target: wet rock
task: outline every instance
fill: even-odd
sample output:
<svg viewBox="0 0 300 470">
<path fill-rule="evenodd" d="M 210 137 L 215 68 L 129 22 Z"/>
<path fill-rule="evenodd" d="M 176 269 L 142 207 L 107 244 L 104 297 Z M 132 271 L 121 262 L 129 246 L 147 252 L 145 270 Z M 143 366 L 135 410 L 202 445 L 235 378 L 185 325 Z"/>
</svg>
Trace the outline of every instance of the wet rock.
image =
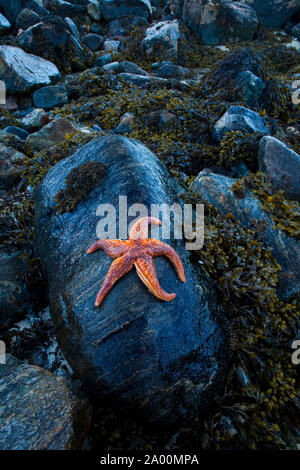
<svg viewBox="0 0 300 470">
<path fill-rule="evenodd" d="M 299 9 L 299 1 L 273 0 L 242 0 L 246 3 L 250 5 L 256 12 L 259 18 L 266 27 L 273 28 L 279 28 L 285 25 L 285 24 Z"/>
<path fill-rule="evenodd" d="M 9 21 L 0 13 L 0 35 L 6 33 L 11 27 L 11 25 Z"/>
<path fill-rule="evenodd" d="M 232 190 L 232 186 L 236 180 L 222 175 L 209 173 L 204 170 L 197 177 L 191 185 L 192 191 L 199 194 L 202 201 L 205 200 L 215 206 L 220 213 L 225 214 L 232 213 L 242 226 L 249 228 L 255 228 L 260 225 L 265 228 L 260 232 L 265 242 L 272 250 L 273 256 L 281 266 L 282 270 L 277 273 L 278 279 L 278 295 L 282 298 L 286 298 L 300 292 L 300 245 L 298 240 L 286 235 L 283 231 L 273 228 L 273 222 L 267 213 L 260 208 L 260 202 L 250 191 L 246 191 L 245 197 L 241 198 L 237 197 Z"/>
<path fill-rule="evenodd" d="M 266 86 L 264 82 L 258 77 L 250 71 L 243 71 L 238 74 L 235 80 L 239 83 L 244 96 L 245 102 L 248 106 L 257 106 L 261 97 Z"/>
<path fill-rule="evenodd" d="M 22 277 L 26 271 L 26 265 L 22 256 L 22 252 L 14 249 L 12 249 L 5 251 L 0 251 L 0 313 L 0 329 L 4 329 L 8 327 L 16 321 L 21 319 L 25 316 L 28 305 L 28 295 L 24 281 Z M 11 167 L 10 175 L 6 172 L 12 182 L 14 178 L 19 177 L 18 170 L 16 170 L 14 174 Z M 2 162 L 2 158 L 0 161 L 0 179 L 1 184 L 4 176 Z M 13 166 L 14 162 L 8 162 Z M 15 155 L 18 164 L 17 156 Z"/>
<path fill-rule="evenodd" d="M 60 73 L 55 65 L 49 61 L 35 55 L 28 54 L 21 49 L 17 47 L 2 45 L 0 48 L 0 80 L 5 81 L 7 91 L 14 93 L 16 92 L 21 93 L 29 92 L 34 88 L 45 85 L 49 85 L 52 81 L 56 80 L 60 77 Z"/>
<path fill-rule="evenodd" d="M 111 21 L 117 19 L 121 17 L 131 16 L 136 17 L 142 17 L 148 19 L 152 12 L 151 2 L 148 0 L 102 0 L 101 5 L 101 13 L 103 17 L 106 21 Z"/>
<path fill-rule="evenodd" d="M 24 8 L 19 14 L 16 21 L 16 26 L 18 29 L 21 28 L 25 30 L 31 26 L 32 26 L 40 21 L 40 16 L 35 12 L 27 8 Z"/>
<path fill-rule="evenodd" d="M 76 4 L 62 0 L 44 0 L 44 7 L 52 13 L 56 15 L 58 15 L 64 18 L 67 16 L 71 17 L 84 15 L 87 11 L 87 6 L 78 3 Z"/>
<path fill-rule="evenodd" d="M 90 58 L 90 53 L 83 49 L 82 44 L 71 33 L 66 27 L 66 23 L 62 18 L 51 16 L 21 32 L 18 36 L 18 42 L 22 48 L 28 52 L 37 53 L 43 57 L 52 61 L 58 65 L 64 71 L 70 71 L 70 67 L 74 71 L 83 70 L 86 66 L 87 62 Z"/>
<path fill-rule="evenodd" d="M 68 94 L 66 89 L 64 86 L 57 85 L 53 86 L 49 86 L 41 88 L 33 93 L 33 102 L 36 107 L 41 108 L 48 110 L 58 106 L 62 106 L 68 102 Z"/>
<path fill-rule="evenodd" d="M 132 62 L 127 61 L 123 61 L 119 63 L 119 67 L 118 69 L 119 73 L 128 73 L 142 75 L 146 76 L 149 74 L 148 73 L 136 64 Z"/>
<path fill-rule="evenodd" d="M 95 59 L 94 66 L 96 66 L 103 67 L 103 66 L 108 64 L 112 62 L 112 55 L 109 53 L 107 53 L 100 57 L 98 57 Z"/>
<path fill-rule="evenodd" d="M 98 1 L 93 0 L 93 3 L 89 3 L 87 7 L 87 12 L 90 17 L 93 21 L 100 21 L 101 17 L 101 15 L 100 6 Z"/>
<path fill-rule="evenodd" d="M 51 147 L 66 139 L 67 136 L 73 135 L 79 133 L 87 134 L 93 131 L 67 118 L 58 118 L 45 126 L 40 130 L 28 136 L 26 143 L 31 149 L 36 150 L 40 150 Z"/>
<path fill-rule="evenodd" d="M 146 35 L 144 40 L 143 40 L 142 44 L 145 49 L 147 54 L 152 54 L 156 52 L 163 55 L 167 58 L 173 58 L 177 56 L 178 41 L 180 36 L 179 25 L 177 20 L 172 21 L 163 21 L 158 23 L 153 26 L 149 27 L 146 31 Z"/>
<path fill-rule="evenodd" d="M 119 73 L 119 62 L 112 62 L 103 66 L 103 69 L 108 73 Z"/>
<path fill-rule="evenodd" d="M 188 77 L 189 73 L 190 75 L 190 70 L 184 67 L 178 65 L 170 64 L 165 64 L 160 67 L 156 70 L 156 74 L 161 77 L 163 78 L 172 79 L 183 80 Z"/>
<path fill-rule="evenodd" d="M 121 17 L 109 22 L 109 32 L 111 36 L 125 36 L 129 35 L 131 31 L 135 28 L 139 26 L 148 26 L 148 23 L 146 19 L 142 17 Z"/>
<path fill-rule="evenodd" d="M 16 150 L 12 147 L 0 143 L 0 189 L 9 189 L 15 185 L 19 182 L 21 178 L 21 174 L 23 170 L 23 166 L 22 165 L 25 158 L 24 154 Z"/>
<path fill-rule="evenodd" d="M 49 123 L 49 116 L 44 109 L 42 109 L 36 108 L 38 109 L 34 109 L 27 114 L 20 120 L 20 125 L 27 130 L 32 132 L 37 130 Z"/>
<path fill-rule="evenodd" d="M 217 1 L 204 2 L 197 0 L 185 0 L 182 9 L 182 18 L 185 24 L 193 31 L 200 36 L 203 42 L 208 45 L 213 44 L 222 44 L 226 42 L 237 42 L 251 40 L 258 26 L 258 19 L 254 9 L 249 5 L 240 2 L 223 0 Z"/>
<path fill-rule="evenodd" d="M 103 36 L 96 34 L 92 33 L 84 36 L 82 40 L 87 47 L 93 51 L 96 51 L 102 49 L 104 45 L 105 39 Z"/>
<path fill-rule="evenodd" d="M 242 106 L 231 106 L 226 112 L 217 122 L 214 127 L 213 134 L 214 140 L 219 141 L 229 132 L 240 130 L 248 133 L 257 132 L 264 134 L 270 134 L 269 130 L 266 127 L 262 118 L 258 114 L 251 110 Z"/>
<path fill-rule="evenodd" d="M 258 156 L 259 168 L 262 172 L 266 173 L 270 179 L 271 184 L 274 191 L 282 189 L 287 197 L 293 200 L 300 200 L 300 187 L 299 183 L 300 167 L 300 155 L 290 149 L 283 143 L 277 139 L 272 137 L 266 136 L 260 140 Z"/>
<path fill-rule="evenodd" d="M 300 41 L 300 23 L 297 24 L 297 25 L 293 27 L 292 32 L 293 36 Z"/>
<path fill-rule="evenodd" d="M 0 397 L 1 401 L 0 416 L 1 423 L 0 448 L 4 450 L 79 450 L 89 429 L 90 421 L 90 407 L 86 398 L 71 382 L 61 377 L 56 376 L 42 368 L 24 363 L 7 353 L 6 358 L 6 364 L 2 364 L 0 368 Z"/>
<path fill-rule="evenodd" d="M 122 135 L 126 133 L 127 134 L 131 132 L 133 128 L 134 122 L 134 117 L 135 117 L 133 113 L 125 113 L 121 118 L 120 122 L 116 128 L 112 131 L 113 133 L 120 134 Z"/>
<path fill-rule="evenodd" d="M 151 83 L 152 84 L 160 85 L 166 83 L 168 79 L 165 79 L 158 77 L 140 75 L 136 74 L 126 73 L 120 73 L 119 77 L 126 81 L 132 83 L 137 86 L 141 87 L 145 87 Z"/>
<path fill-rule="evenodd" d="M 75 22 L 70 18 L 68 17 L 64 18 L 64 19 L 69 29 L 69 30 L 72 34 L 77 40 L 80 40 L 80 34 L 77 26 Z"/>
<path fill-rule="evenodd" d="M 106 40 L 104 43 L 104 50 L 106 51 L 117 52 L 119 48 L 120 44 L 120 41 L 112 40 Z"/>
<path fill-rule="evenodd" d="M 4 129 L 4 132 L 15 135 L 21 139 L 22 140 L 26 140 L 29 134 L 28 131 L 25 130 L 16 126 L 9 126 Z"/>
<path fill-rule="evenodd" d="M 58 163 L 46 176 L 36 193 L 36 230 L 41 257 L 50 287 L 50 308 L 52 317 L 57 328 L 57 338 L 65 356 L 76 373 L 99 398 L 104 395 L 128 412 L 134 409 L 135 416 L 139 415 L 151 422 L 161 422 L 165 424 L 193 419 L 197 409 L 204 409 L 216 395 L 223 380 L 228 362 L 227 328 L 222 309 L 217 303 L 212 283 L 202 271 L 191 264 L 182 240 L 166 241 L 174 247 L 181 258 L 185 269 L 187 280 L 186 284 L 181 283 L 165 258 L 156 258 L 155 263 L 161 284 L 169 292 L 177 292 L 177 297 L 171 302 L 163 302 L 154 297 L 137 278 L 137 274 L 133 270 L 117 282 L 99 309 L 94 306 L 95 296 L 111 264 L 111 259 L 100 250 L 95 256 L 86 255 L 86 249 L 96 238 L 96 208 L 104 202 L 117 206 L 120 195 L 128 196 L 128 206 L 134 203 L 144 203 L 149 210 L 152 203 L 172 204 L 179 201 L 178 194 L 183 191 L 170 176 L 164 165 L 144 146 L 137 141 L 118 136 L 106 136 L 89 143 L 72 156 Z M 108 171 L 106 175 L 74 211 L 57 216 L 55 206 L 55 197 L 60 189 L 64 187 L 66 176 L 75 168 L 89 161 L 96 161 L 107 164 Z"/>
</svg>

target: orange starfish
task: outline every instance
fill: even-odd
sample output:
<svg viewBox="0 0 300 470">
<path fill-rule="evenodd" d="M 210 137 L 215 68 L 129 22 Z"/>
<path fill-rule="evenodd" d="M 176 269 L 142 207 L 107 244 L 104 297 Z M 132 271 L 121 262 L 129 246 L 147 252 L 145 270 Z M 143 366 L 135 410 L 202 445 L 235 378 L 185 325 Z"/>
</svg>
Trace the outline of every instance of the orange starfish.
<svg viewBox="0 0 300 470">
<path fill-rule="evenodd" d="M 128 240 L 117 240 L 103 239 L 98 241 L 89 248 L 87 253 L 92 253 L 99 249 L 103 249 L 110 257 L 114 259 L 96 298 L 95 305 L 99 306 L 105 296 L 119 279 L 128 272 L 135 266 L 139 277 L 155 296 L 161 300 L 170 301 L 176 297 L 175 293 L 170 294 L 164 291 L 159 283 L 153 259 L 153 257 L 162 255 L 167 257 L 173 264 L 177 272 L 179 278 L 182 282 L 186 281 L 182 263 L 176 251 L 170 246 L 159 240 L 146 238 L 148 234 L 148 225 L 152 223 L 159 225 L 163 225 L 159 219 L 151 217 L 145 217 L 138 220 L 133 226 L 130 232 Z"/>
</svg>

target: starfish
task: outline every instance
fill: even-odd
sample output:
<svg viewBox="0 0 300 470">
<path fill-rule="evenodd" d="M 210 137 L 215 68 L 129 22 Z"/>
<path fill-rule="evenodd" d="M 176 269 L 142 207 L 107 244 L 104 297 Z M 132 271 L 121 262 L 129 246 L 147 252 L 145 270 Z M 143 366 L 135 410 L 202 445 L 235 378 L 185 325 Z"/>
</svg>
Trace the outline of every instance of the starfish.
<svg viewBox="0 0 300 470">
<path fill-rule="evenodd" d="M 163 225 L 158 218 L 152 217 L 145 217 L 138 220 L 133 226 L 130 231 L 128 240 L 117 240 L 103 239 L 99 240 L 88 249 L 87 253 L 92 253 L 99 249 L 103 249 L 107 255 L 114 259 L 100 289 L 95 302 L 95 306 L 99 306 L 106 295 L 112 288 L 115 283 L 135 266 L 138 275 L 143 282 L 157 298 L 166 301 L 172 301 L 176 296 L 175 292 L 170 294 L 164 291 L 159 283 L 153 259 L 156 256 L 165 256 L 173 263 L 179 278 L 182 282 L 186 281 L 183 265 L 176 251 L 169 245 L 159 240 L 147 238 L 149 224 Z"/>
</svg>

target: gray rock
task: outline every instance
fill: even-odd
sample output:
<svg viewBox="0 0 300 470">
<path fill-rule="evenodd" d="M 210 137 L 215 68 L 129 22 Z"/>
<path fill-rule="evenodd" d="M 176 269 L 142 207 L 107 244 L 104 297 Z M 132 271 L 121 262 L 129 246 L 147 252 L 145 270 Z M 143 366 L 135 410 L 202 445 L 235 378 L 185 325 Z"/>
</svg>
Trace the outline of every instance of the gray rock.
<svg viewBox="0 0 300 470">
<path fill-rule="evenodd" d="M 240 85 L 242 91 L 245 99 L 245 103 L 249 106 L 257 106 L 261 97 L 266 86 L 264 82 L 258 77 L 250 71 L 244 71 L 239 73 L 235 79 Z"/>
<path fill-rule="evenodd" d="M 97 34 L 91 33 L 86 35 L 82 39 L 84 43 L 90 50 L 94 51 L 97 51 L 103 48 L 105 42 L 105 38 L 102 36 Z"/>
<path fill-rule="evenodd" d="M 87 134 L 91 133 L 92 130 L 68 119 L 63 117 L 54 120 L 45 126 L 40 130 L 28 136 L 26 143 L 31 149 L 39 151 L 53 146 L 66 139 L 66 135 L 73 135 L 78 133 Z"/>
<path fill-rule="evenodd" d="M 0 365 L 0 398 L 1 402 L 0 413 L 1 428 L 0 443 L 1 450 L 80 450 L 90 425 L 91 415 L 90 407 L 85 396 L 71 384 L 71 382 L 61 377 L 56 376 L 42 368 L 24 363 L 8 354 L 6 354 L 6 364 Z"/>
<path fill-rule="evenodd" d="M 63 71 L 70 71 L 70 67 L 74 72 L 86 68 L 87 61 L 91 58 L 91 53 L 84 49 L 81 43 L 76 37 L 72 35 L 63 19 L 56 16 L 50 16 L 20 33 L 17 38 L 21 47 L 28 52 L 37 53 L 45 58 L 53 61 L 58 64 Z"/>
<path fill-rule="evenodd" d="M 214 127 L 213 134 L 214 140 L 219 141 L 225 136 L 227 132 L 238 131 L 236 130 L 244 131 L 248 133 L 256 132 L 264 134 L 271 134 L 265 125 L 263 120 L 257 113 L 242 106 L 231 106 L 226 112 L 217 122 Z"/>
<path fill-rule="evenodd" d="M 37 23 L 40 21 L 40 16 L 35 12 L 27 8 L 24 8 L 19 14 L 16 21 L 16 26 L 18 29 L 20 28 L 24 30 Z"/>
<path fill-rule="evenodd" d="M 254 10 L 251 6 L 241 2 L 222 0 L 218 1 L 214 0 L 209 2 L 204 2 L 197 0 L 185 0 L 182 9 L 182 18 L 189 28 L 201 37 L 202 41 L 207 45 L 214 44 L 224 44 L 224 42 L 237 42 L 251 40 L 258 26 L 258 19 Z"/>
<path fill-rule="evenodd" d="M 120 73 L 119 77 L 128 82 L 130 82 L 137 86 L 144 87 L 150 84 L 154 84 L 159 85 L 163 84 L 167 82 L 167 79 L 162 78 L 158 77 L 139 75 L 137 74 L 125 73 Z"/>
<path fill-rule="evenodd" d="M 75 17 L 84 15 L 87 11 L 87 5 L 82 5 L 78 3 L 76 4 L 62 0 L 44 0 L 44 7 L 52 13 L 56 15 L 58 15 L 64 18 L 67 16 Z"/>
<path fill-rule="evenodd" d="M 148 23 L 146 19 L 142 17 L 121 17 L 109 22 L 109 32 L 111 36 L 125 36 L 129 34 L 133 29 L 139 26 L 148 26 Z"/>
<path fill-rule="evenodd" d="M 241 198 L 236 197 L 231 188 L 236 179 L 230 178 L 222 175 L 210 173 L 203 171 L 197 177 L 191 185 L 192 191 L 199 194 L 202 201 L 205 200 L 215 206 L 220 213 L 225 214 L 232 213 L 242 226 L 252 229 L 261 224 L 266 227 L 262 236 L 266 244 L 271 248 L 273 256 L 281 266 L 282 270 L 277 273 L 278 279 L 278 295 L 282 298 L 286 298 L 300 292 L 300 246 L 299 241 L 287 235 L 280 230 L 273 228 L 273 222 L 266 212 L 261 209 L 259 200 L 249 191 L 246 192 L 245 197 Z"/>
<path fill-rule="evenodd" d="M 95 59 L 94 66 L 96 66 L 103 67 L 103 66 L 108 64 L 112 62 L 112 55 L 109 53 L 107 53 L 100 57 L 98 57 Z"/>
<path fill-rule="evenodd" d="M 147 19 L 152 13 L 152 9 L 151 4 L 149 0 L 102 0 L 101 5 L 101 13 L 103 17 L 106 21 L 111 21 L 121 17 L 131 16 L 136 17 L 142 17 Z"/>
<path fill-rule="evenodd" d="M 159 51 L 160 54 L 164 54 L 164 57 L 169 58 L 176 58 L 177 54 L 178 42 L 180 36 L 179 25 L 177 20 L 172 21 L 163 21 L 149 27 L 146 31 L 146 35 L 142 43 L 143 47 L 144 47 L 147 54 L 152 54 L 156 51 Z"/>
<path fill-rule="evenodd" d="M 101 17 L 101 15 L 100 6 L 98 1 L 93 0 L 93 3 L 89 3 L 87 7 L 87 10 L 88 14 L 93 21 L 100 21 Z"/>
<path fill-rule="evenodd" d="M 0 13 L 0 34 L 3 34 L 7 32 L 11 27 L 11 25 L 9 21 Z"/>
<path fill-rule="evenodd" d="M 134 203 L 144 203 L 149 210 L 152 203 L 172 204 L 179 201 L 178 194 L 182 190 L 170 176 L 166 168 L 147 148 L 137 141 L 114 135 L 92 141 L 72 156 L 58 163 L 46 176 L 36 193 L 36 230 L 41 258 L 49 281 L 50 293 L 50 311 L 57 329 L 57 337 L 64 354 L 74 371 L 98 397 L 108 396 L 125 411 L 139 415 L 148 421 L 168 423 L 193 419 L 197 409 L 204 409 L 215 396 L 223 382 L 228 362 L 228 329 L 221 307 L 217 305 L 212 283 L 202 271 L 191 264 L 182 240 L 168 240 L 182 259 L 187 279 L 186 284 L 180 282 L 166 259 L 162 257 L 154 259 L 161 285 L 169 292 L 176 292 L 177 298 L 170 302 L 163 302 L 154 297 L 137 278 L 137 274 L 133 270 L 117 282 L 104 300 L 100 308 L 94 306 L 95 296 L 111 264 L 111 259 L 101 251 L 92 256 L 86 254 L 86 250 L 96 238 L 96 209 L 100 204 L 109 203 L 116 207 L 121 195 L 128 196 L 128 206 Z M 56 215 L 54 199 L 58 191 L 65 186 L 65 179 L 71 170 L 89 161 L 97 161 L 107 164 L 108 172 L 84 200 L 72 212 Z"/>
<path fill-rule="evenodd" d="M 273 137 L 266 136 L 260 140 L 258 156 L 259 168 L 262 172 L 264 172 L 269 176 L 273 191 L 276 191 L 282 189 L 288 198 L 300 201 L 300 155 L 288 148 L 285 144 Z"/>
<path fill-rule="evenodd" d="M 141 75 L 146 76 L 148 75 L 148 73 L 136 64 L 132 62 L 127 61 L 123 61 L 119 63 L 119 67 L 118 69 L 119 73 L 128 73 Z"/>
<path fill-rule="evenodd" d="M 134 115 L 135 114 L 127 112 L 129 113 L 126 113 L 121 117 L 120 122 L 116 128 L 112 131 L 113 133 L 120 134 L 122 135 L 126 133 L 127 134 L 131 132 L 133 128 L 134 120 Z"/>
<path fill-rule="evenodd" d="M 259 18 L 266 27 L 273 28 L 278 28 L 283 27 L 288 20 L 299 10 L 299 0 L 292 1 L 282 0 L 243 0 L 243 2 L 250 5 L 256 12 Z"/>
<path fill-rule="evenodd" d="M 42 109 L 36 108 L 38 109 L 34 109 L 24 116 L 20 121 L 21 126 L 27 130 L 32 132 L 37 130 L 49 123 L 49 116 L 44 109 Z"/>
<path fill-rule="evenodd" d="M 68 94 L 66 89 L 64 86 L 56 85 L 54 86 L 49 86 L 41 88 L 33 93 L 33 101 L 34 105 L 38 108 L 42 108 L 48 110 L 58 106 L 62 106 L 68 102 Z"/>
<path fill-rule="evenodd" d="M 300 23 L 297 24 L 297 25 L 293 27 L 292 32 L 293 36 L 300 41 Z"/>
<path fill-rule="evenodd" d="M 105 64 L 103 67 L 104 70 L 108 73 L 119 73 L 119 62 L 110 62 L 112 63 Z"/>
<path fill-rule="evenodd" d="M 0 253 L 0 309 L 1 313 L 0 320 L 0 328 L 5 329 L 25 316 L 28 305 L 28 293 L 24 281 L 22 277 L 26 271 L 26 264 L 22 256 L 22 252 L 15 249 L 4 251 L 3 249 Z M 0 156 L 1 172 L 1 184 L 3 180 L 2 159 Z M 18 163 L 18 155 L 15 154 L 13 158 L 15 157 L 16 162 L 10 162 L 11 165 Z M 15 176 L 11 170 L 10 175 L 11 181 Z M 1 365 L 0 363 L 0 374 L 1 372 Z"/>
<path fill-rule="evenodd" d="M 190 70 L 184 67 L 178 65 L 170 64 L 165 64 L 160 67 L 156 70 L 156 74 L 161 77 L 164 78 L 171 79 L 184 80 L 190 74 Z"/>
<path fill-rule="evenodd" d="M 4 132 L 15 135 L 21 139 L 22 140 L 26 140 L 29 134 L 28 131 L 16 126 L 7 126 L 4 130 Z"/>
<path fill-rule="evenodd" d="M 66 23 L 70 31 L 74 37 L 78 40 L 80 40 L 80 34 L 78 28 L 76 24 L 73 20 L 72 18 L 67 17 L 63 19 Z"/>
<path fill-rule="evenodd" d="M 3 80 L 6 84 L 7 91 L 14 93 L 23 93 L 28 92 L 37 87 L 51 84 L 51 82 L 59 78 L 60 74 L 56 66 L 51 62 L 35 55 L 28 54 L 21 49 L 17 47 L 2 45 L 0 48 L 0 80 Z"/>
<path fill-rule="evenodd" d="M 104 50 L 106 51 L 117 52 L 119 48 L 120 44 L 120 41 L 114 40 L 106 40 L 104 44 Z"/>
</svg>

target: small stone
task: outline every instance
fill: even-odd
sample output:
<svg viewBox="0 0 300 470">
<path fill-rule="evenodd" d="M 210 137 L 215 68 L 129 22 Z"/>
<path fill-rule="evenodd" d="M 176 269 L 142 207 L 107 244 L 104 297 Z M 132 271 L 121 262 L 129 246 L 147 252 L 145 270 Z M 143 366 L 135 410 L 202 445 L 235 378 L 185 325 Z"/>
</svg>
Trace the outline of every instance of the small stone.
<svg viewBox="0 0 300 470">
<path fill-rule="evenodd" d="M 74 37 L 78 40 L 80 40 L 80 34 L 77 26 L 75 22 L 71 18 L 67 17 L 64 19 L 70 31 Z"/>
<path fill-rule="evenodd" d="M 95 59 L 94 66 L 96 66 L 103 67 L 103 66 L 108 64 L 112 62 L 112 55 L 109 53 L 107 53 L 100 57 L 98 57 Z"/>
<path fill-rule="evenodd" d="M 91 33 L 83 37 L 83 41 L 88 48 L 93 51 L 97 51 L 103 48 L 103 46 L 105 42 L 105 38 L 102 36 L 97 34 Z"/>
<path fill-rule="evenodd" d="M 23 171 L 23 163 L 25 159 L 25 155 L 12 147 L 9 146 L 2 143 L 0 143 L 0 189 L 10 189 L 18 183 L 21 179 L 21 175 Z M 1 311 L 2 314 L 2 308 Z"/>
<path fill-rule="evenodd" d="M 266 86 L 264 82 L 258 77 L 250 71 L 243 71 L 238 74 L 235 80 L 240 84 L 245 99 L 245 103 L 249 106 L 257 106 L 264 90 Z"/>
<path fill-rule="evenodd" d="M 258 159 L 260 171 L 266 173 L 270 179 L 273 191 L 283 190 L 287 197 L 291 199 L 300 201 L 300 155 L 290 149 L 283 143 L 274 137 L 266 136 L 261 139 L 259 145 Z"/>
<path fill-rule="evenodd" d="M 68 102 L 68 94 L 64 86 L 55 85 L 57 86 L 49 86 L 41 88 L 33 93 L 33 99 L 34 105 L 38 108 L 42 108 L 48 110 L 58 106 L 62 106 Z"/>
<path fill-rule="evenodd" d="M 122 73 L 130 73 L 147 76 L 148 74 L 147 72 L 137 65 L 135 63 L 127 61 L 123 61 L 119 63 L 119 72 Z"/>
<path fill-rule="evenodd" d="M 217 122 L 214 127 L 213 134 L 214 140 L 219 141 L 229 132 L 240 130 L 245 132 L 250 133 L 256 132 L 268 135 L 270 133 L 265 125 L 263 120 L 258 114 L 251 110 L 245 107 L 241 106 L 232 106 Z"/>
<path fill-rule="evenodd" d="M 134 120 L 134 115 L 135 114 L 127 112 L 129 113 L 125 113 L 121 118 L 120 122 L 116 128 L 112 131 L 113 133 L 120 134 L 122 135 L 126 133 L 127 134 L 131 132 L 133 128 Z"/>
<path fill-rule="evenodd" d="M 26 140 L 26 144 L 31 148 L 38 151 L 47 148 L 51 147 L 55 145 L 69 137 L 78 133 L 87 134 L 92 133 L 92 130 L 68 119 L 61 117 L 52 121 L 40 130 L 28 136 Z"/>
<path fill-rule="evenodd" d="M 24 30 L 25 30 L 31 26 L 32 26 L 40 21 L 40 16 L 35 12 L 27 8 L 24 8 L 19 14 L 16 21 L 16 26 L 19 30 L 20 28 Z"/>
<path fill-rule="evenodd" d="M 112 63 L 105 64 L 103 67 L 104 70 L 108 73 L 119 73 L 119 62 L 110 62 Z"/>
<path fill-rule="evenodd" d="M 97 21 L 95 22 L 100 21 L 101 17 L 101 15 L 100 6 L 98 1 L 93 0 L 93 3 L 91 3 L 87 6 L 87 10 L 88 14 L 92 20 Z"/>
<path fill-rule="evenodd" d="M 49 116 L 44 109 L 43 109 L 38 108 L 33 110 L 27 114 L 20 121 L 20 125 L 27 130 L 32 132 L 37 130 L 49 123 Z"/>
<path fill-rule="evenodd" d="M 190 75 L 190 70 L 184 67 L 178 65 L 170 64 L 165 64 L 167 65 L 163 65 L 156 70 L 156 74 L 161 77 L 164 78 L 172 79 L 183 80 L 188 77 L 189 73 Z"/>
<path fill-rule="evenodd" d="M 150 27 L 146 30 L 146 34 L 145 38 L 142 43 L 142 44 L 145 49 L 147 54 L 151 54 L 155 51 L 159 50 L 159 53 L 163 53 L 165 57 L 172 58 L 177 56 L 178 41 L 180 36 L 178 20 L 173 21 L 166 21 L 160 22 Z"/>
<path fill-rule="evenodd" d="M 15 135 L 21 139 L 22 140 L 26 140 L 29 134 L 29 132 L 23 129 L 16 126 L 9 126 L 4 129 L 4 132 Z"/>
<path fill-rule="evenodd" d="M 117 52 L 119 48 L 120 44 L 120 41 L 112 40 L 106 40 L 104 43 L 104 50 L 108 51 Z"/>
</svg>

